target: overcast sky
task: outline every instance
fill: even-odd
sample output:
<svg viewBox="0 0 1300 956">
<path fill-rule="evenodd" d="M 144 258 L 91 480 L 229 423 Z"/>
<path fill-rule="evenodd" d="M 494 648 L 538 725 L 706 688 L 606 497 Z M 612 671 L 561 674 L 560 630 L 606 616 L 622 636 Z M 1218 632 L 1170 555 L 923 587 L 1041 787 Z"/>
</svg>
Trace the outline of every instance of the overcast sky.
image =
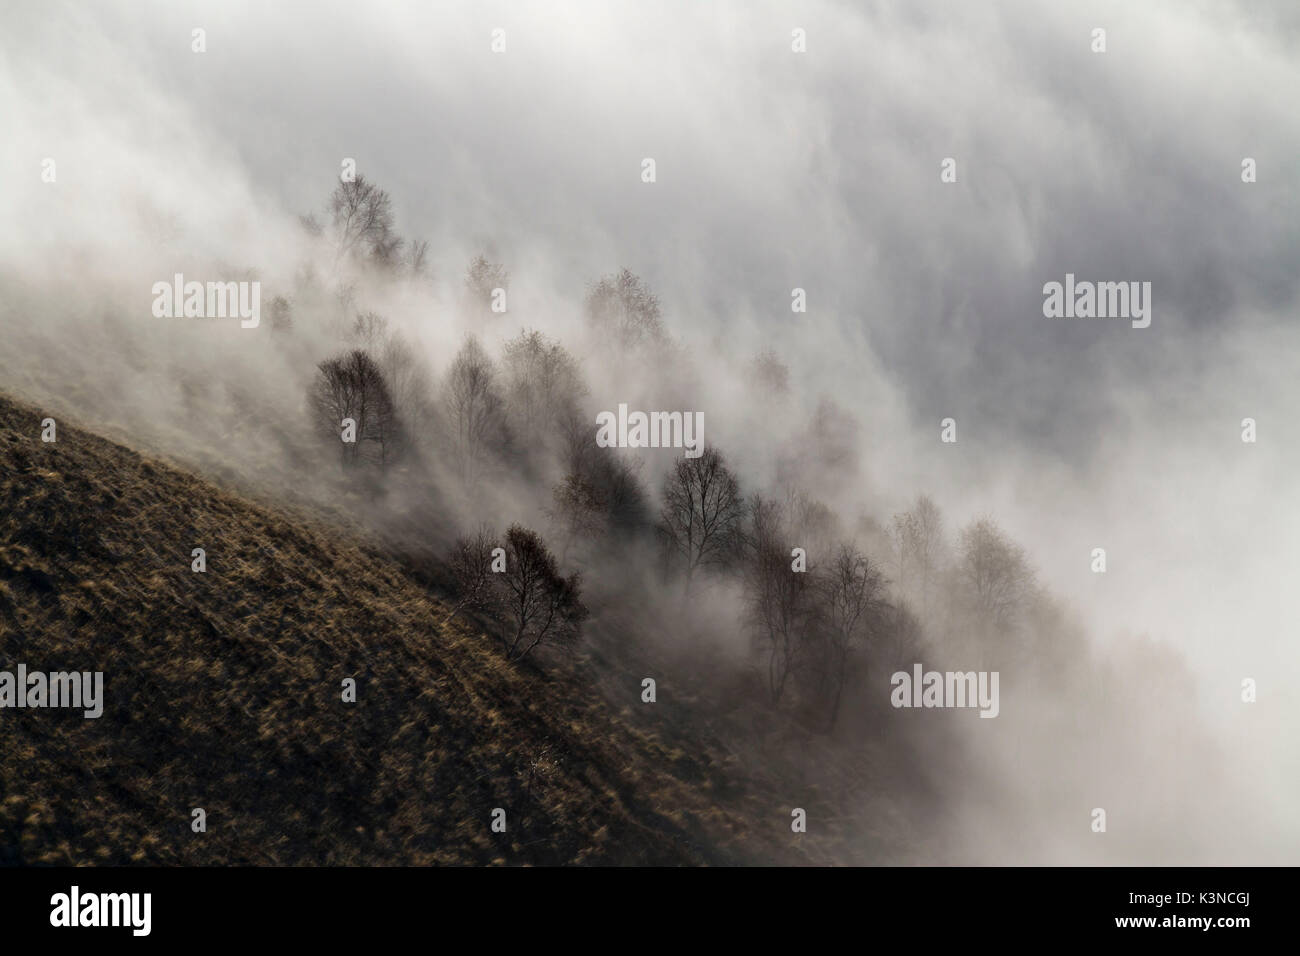
<svg viewBox="0 0 1300 956">
<path fill-rule="evenodd" d="M 955 415 L 981 434 L 1086 461 L 1108 428 L 1124 424 L 1128 389 L 1170 395 L 1226 370 L 1225 336 L 1290 327 L 1297 285 L 1298 32 L 1293 3 L 563 4 L 396 4 L 128 3 L 72 4 L 8 4 L 2 91 L 16 149 L 7 150 L 8 210 L 30 213 L 29 174 L 47 154 L 61 159 L 64 179 L 133 154 L 144 163 L 126 185 L 145 192 L 158 165 L 197 211 L 232 194 L 231 176 L 255 199 L 291 213 L 318 208 L 345 155 L 392 193 L 404 233 L 435 239 L 435 249 L 492 245 L 517 273 L 530 256 L 542 256 L 576 284 L 625 264 L 646 277 L 673 313 L 718 330 L 752 323 L 779 336 L 821 334 L 872 348 L 922 419 Z M 1151 281 L 1154 303 L 1152 328 L 1134 331 L 1121 322 L 1043 320 L 1042 285 L 1071 271 L 1081 279 Z M 806 362 L 853 367 L 853 350 L 807 350 Z M 1264 382 L 1242 374 L 1236 382 L 1243 405 L 1267 401 Z M 808 290 L 809 314 L 795 319 L 788 307 L 793 286 Z M 958 183 L 939 182 L 942 158 L 957 159 Z M 1241 183 L 1240 161 L 1256 158 L 1259 182 Z M 656 159 L 658 182 L 640 182 L 642 158 Z M 792 28 L 807 30 L 807 53 L 791 52 Z M 207 53 L 191 52 L 192 28 L 206 29 Z M 1107 52 L 1092 53 L 1092 28 L 1106 29 Z M 505 30 L 506 52 L 490 52 L 492 29 Z"/>
</svg>

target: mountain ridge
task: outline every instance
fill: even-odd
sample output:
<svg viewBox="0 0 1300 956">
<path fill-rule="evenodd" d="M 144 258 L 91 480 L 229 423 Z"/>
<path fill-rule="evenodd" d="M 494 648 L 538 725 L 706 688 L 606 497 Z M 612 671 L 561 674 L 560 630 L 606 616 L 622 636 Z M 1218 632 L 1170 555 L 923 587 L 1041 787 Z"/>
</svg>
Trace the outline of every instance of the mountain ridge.
<svg viewBox="0 0 1300 956">
<path fill-rule="evenodd" d="M 705 747 L 693 754 L 624 719 L 570 666 L 510 666 L 489 636 L 461 620 L 442 626 L 449 607 L 375 546 L 328 524 L 246 498 L 60 419 L 55 443 L 42 443 L 40 411 L 0 393 L 0 667 L 104 672 L 104 714 L 90 721 L 73 712 L 0 710 L 0 862 L 38 864 L 288 865 L 633 863 L 667 865 L 810 862 L 788 830 L 789 809 L 750 792 L 709 799 L 722 774 Z M 206 572 L 191 570 L 193 548 L 206 551 Z M 356 680 L 356 703 L 343 702 L 343 679 Z M 506 833 L 490 828 L 494 809 L 505 809 Z M 195 808 L 205 810 L 206 832 L 190 827 Z"/>
</svg>

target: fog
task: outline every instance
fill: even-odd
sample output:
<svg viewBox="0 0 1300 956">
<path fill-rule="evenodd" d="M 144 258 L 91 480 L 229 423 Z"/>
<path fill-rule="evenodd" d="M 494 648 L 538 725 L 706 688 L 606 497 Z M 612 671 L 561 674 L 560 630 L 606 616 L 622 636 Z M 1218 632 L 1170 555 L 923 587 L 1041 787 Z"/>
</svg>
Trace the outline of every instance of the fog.
<svg viewBox="0 0 1300 956">
<path fill-rule="evenodd" d="M 9 3 L 0 40 L 0 109 L 10 146 L 0 157 L 0 389 L 264 497 L 331 509 L 337 520 L 373 527 L 421 514 L 433 544 L 486 518 L 544 526 L 556 469 L 502 469 L 476 488 L 458 486 L 437 443 L 423 469 L 409 468 L 379 505 L 342 485 L 309 430 L 304 402 L 318 362 L 341 351 L 351 312 L 381 312 L 429 365 L 436 395 L 468 331 L 496 358 L 520 329 L 538 329 L 580 358 L 590 412 L 631 408 L 703 411 L 706 442 L 723 450 L 748 495 L 794 481 L 853 530 L 864 516 L 884 526 L 923 492 L 939 503 L 949 535 L 987 514 L 1020 546 L 1082 635 L 1064 663 L 1004 661 L 1000 717 L 888 709 L 888 675 L 856 688 L 825 760 L 853 762 L 872 706 L 907 729 L 902 745 L 943 802 L 886 861 L 985 863 L 1297 863 L 1300 828 L 1287 800 L 1299 782 L 1295 572 L 1300 566 L 1297 291 L 1300 17 L 1290 3 L 969 3 L 475 4 L 39 3 Z M 617 571 L 583 567 L 593 599 L 605 599 L 592 641 L 623 619 L 649 661 L 662 649 L 704 686 L 749 666 L 739 583 L 720 578 L 686 597 L 652 571 L 651 543 L 629 540 Z M 391 196 L 398 233 L 429 242 L 429 275 L 397 280 L 339 266 L 298 217 L 323 211 L 346 159 Z M 627 267 L 659 297 L 671 349 L 612 356 L 583 318 L 590 283 Z M 261 280 L 261 326 L 154 317 L 152 285 L 180 273 L 197 280 Z M 1085 279 L 1152 283 L 1152 323 L 1043 317 L 1044 282 Z M 480 253 L 509 270 L 509 311 L 484 319 L 465 307 L 465 268 Z M 758 397 L 749 362 L 770 349 L 789 367 L 788 395 Z M 654 515 L 673 452 L 630 451 Z M 832 430 L 848 454 L 827 456 L 811 423 L 827 398 L 842 413 Z M 929 668 L 973 670 L 960 644 L 931 635 Z M 293 334 L 276 340 L 266 316 L 275 294 L 295 302 Z M 874 862 L 867 834 L 846 836 L 838 862 Z M 1092 808 L 1107 808 L 1108 832 L 1089 831 Z M 806 30 L 807 52 L 791 52 L 792 29 Z M 807 312 L 791 312 L 792 289 L 806 290 Z M 1092 549 L 1106 549 L 1107 572 L 1092 572 Z M 1256 420 L 1258 441 L 1242 442 L 1242 419 Z M 956 158 L 957 182 L 940 181 L 946 157 Z M 939 440 L 945 418 L 956 420 L 957 442 Z M 1258 181 L 1242 182 L 1244 158 L 1256 160 Z M 1258 682 L 1258 701 L 1242 702 L 1245 678 Z M 351 281 L 352 305 L 332 297 Z"/>
</svg>

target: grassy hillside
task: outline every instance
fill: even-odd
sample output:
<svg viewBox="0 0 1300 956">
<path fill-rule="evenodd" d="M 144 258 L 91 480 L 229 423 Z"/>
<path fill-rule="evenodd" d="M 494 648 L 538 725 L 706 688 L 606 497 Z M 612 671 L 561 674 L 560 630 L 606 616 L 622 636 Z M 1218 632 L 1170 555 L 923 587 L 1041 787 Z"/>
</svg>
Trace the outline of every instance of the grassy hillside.
<svg viewBox="0 0 1300 956">
<path fill-rule="evenodd" d="M 0 397 L 0 669 L 104 671 L 104 714 L 90 721 L 71 710 L 0 710 L 0 863 L 322 864 L 657 863 L 797 862 L 808 859 L 788 829 L 789 806 L 738 784 L 736 771 L 624 720 L 570 666 L 539 669 L 508 666 L 490 638 L 461 623 L 440 627 L 448 608 L 373 546 L 304 517 L 261 506 L 60 421 L 57 444 L 41 443 L 40 410 Z M 496 806 L 507 810 L 507 833 L 492 833 L 489 817 Z M 207 811 L 207 833 L 191 832 L 191 809 Z M 206 549 L 207 573 L 191 571 L 191 549 Z M 358 702 L 342 702 L 342 680 L 356 678 Z"/>
</svg>

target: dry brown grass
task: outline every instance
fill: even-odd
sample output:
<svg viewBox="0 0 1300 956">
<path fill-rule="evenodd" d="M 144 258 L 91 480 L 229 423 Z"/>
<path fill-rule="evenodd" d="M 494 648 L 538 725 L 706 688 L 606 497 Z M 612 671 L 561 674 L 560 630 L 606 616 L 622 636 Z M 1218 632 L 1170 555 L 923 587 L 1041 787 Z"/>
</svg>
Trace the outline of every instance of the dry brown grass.
<svg viewBox="0 0 1300 956">
<path fill-rule="evenodd" d="M 0 710 L 0 862 L 58 864 L 426 864 L 693 863 L 798 861 L 782 809 L 740 792 L 715 806 L 721 778 L 733 790 L 735 770 L 678 750 L 620 718 L 571 669 L 523 670 L 507 665 L 493 641 L 460 622 L 438 628 L 448 609 L 393 562 L 337 529 L 253 503 L 61 421 L 56 445 L 40 442 L 40 411 L 0 396 L 0 669 L 104 671 L 104 716 L 88 721 L 78 711 Z M 489 831 L 494 806 L 508 810 L 508 833 Z M 357 678 L 359 702 L 342 703 L 341 681 Z M 191 572 L 193 547 L 207 549 L 207 573 Z M 205 808 L 208 832 L 192 833 L 190 811 Z"/>
</svg>

